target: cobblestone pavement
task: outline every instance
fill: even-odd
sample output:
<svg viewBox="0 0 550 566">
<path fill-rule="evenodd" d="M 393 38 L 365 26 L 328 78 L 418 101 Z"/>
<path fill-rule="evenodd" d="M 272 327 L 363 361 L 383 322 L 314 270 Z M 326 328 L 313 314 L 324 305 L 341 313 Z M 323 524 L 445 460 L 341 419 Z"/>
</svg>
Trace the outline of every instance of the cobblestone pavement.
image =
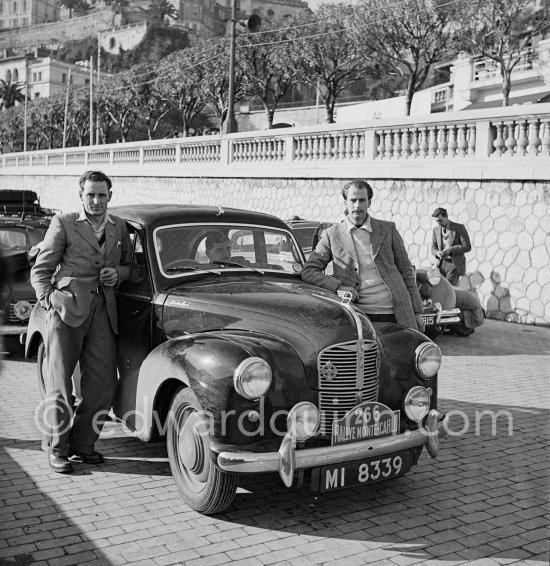
<svg viewBox="0 0 550 566">
<path fill-rule="evenodd" d="M 164 444 L 146 445 L 125 433 L 120 424 L 111 423 L 105 430 L 98 446 L 108 459 L 103 467 L 80 465 L 74 474 L 66 476 L 49 472 L 32 416 L 39 400 L 34 363 L 18 359 L 5 359 L 0 382 L 0 565 L 131 564 L 135 565 L 300 564 L 352 565 L 461 564 L 549 564 L 549 431 L 550 329 L 488 321 L 469 338 L 442 337 L 439 342 L 445 357 L 441 372 L 440 405 L 451 414 L 451 435 L 442 441 L 442 453 L 436 462 L 423 453 L 418 466 L 404 477 L 377 484 L 319 495 L 304 489 L 285 489 L 277 476 L 251 477 L 242 482 L 233 507 L 223 515 L 206 518 L 189 509 L 180 499 L 170 474 Z M 482 411 L 500 412 L 494 427 L 490 416 Z"/>
</svg>

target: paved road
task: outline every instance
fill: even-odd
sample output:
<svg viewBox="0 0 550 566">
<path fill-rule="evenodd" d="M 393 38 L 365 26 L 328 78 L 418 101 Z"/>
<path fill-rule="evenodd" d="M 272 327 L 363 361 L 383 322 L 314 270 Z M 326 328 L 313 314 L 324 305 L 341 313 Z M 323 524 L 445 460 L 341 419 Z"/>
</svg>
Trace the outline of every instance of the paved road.
<svg viewBox="0 0 550 566">
<path fill-rule="evenodd" d="M 32 419 L 39 398 L 35 382 L 35 364 L 21 360 L 5 360 L 0 383 L 0 564 L 97 565 L 212 565 L 233 563 L 243 565 L 294 564 L 357 565 L 456 564 L 549 564 L 549 531 L 548 505 L 550 460 L 549 439 L 550 330 L 489 321 L 469 338 L 443 337 L 439 342 L 445 356 L 441 374 L 440 403 L 451 415 L 451 435 L 442 442 L 442 454 L 436 462 L 423 453 L 418 466 L 407 476 L 378 484 L 320 495 L 304 490 L 283 488 L 277 476 L 250 478 L 243 482 L 232 509 L 222 516 L 204 517 L 189 509 L 177 496 L 162 443 L 147 446 L 127 434 L 119 424 L 112 423 L 105 430 L 99 447 L 109 459 L 103 467 L 82 466 L 70 477 L 49 472 Z M 476 420 L 483 411 L 501 412 L 494 428 L 488 413 Z"/>
</svg>

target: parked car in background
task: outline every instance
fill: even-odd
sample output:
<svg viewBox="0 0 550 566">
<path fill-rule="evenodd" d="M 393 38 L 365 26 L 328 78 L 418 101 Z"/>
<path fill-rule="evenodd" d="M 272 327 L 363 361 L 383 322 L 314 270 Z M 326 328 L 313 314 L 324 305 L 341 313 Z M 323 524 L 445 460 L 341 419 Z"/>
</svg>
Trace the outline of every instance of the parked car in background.
<svg viewBox="0 0 550 566">
<path fill-rule="evenodd" d="M 416 464 L 424 447 L 432 457 L 437 457 L 439 433 L 445 429 L 445 417 L 437 411 L 437 379 L 442 356 L 437 345 L 420 333 L 394 324 L 373 324 L 349 302 L 323 289 L 301 282 L 300 274 L 305 259 L 293 233 L 281 219 L 265 214 L 218 207 L 171 205 L 140 205 L 112 208 L 113 213 L 125 219 L 133 242 L 130 278 L 115 290 L 120 322 L 117 343 L 119 385 L 113 413 L 144 442 L 165 435 L 171 470 L 182 497 L 191 508 L 209 515 L 227 510 L 235 497 L 239 474 L 277 471 L 286 486 L 305 485 L 321 492 L 403 476 Z M 26 356 L 38 355 L 38 375 L 43 377 L 46 358 L 43 343 L 46 312 L 38 303 L 32 311 L 26 345 Z M 226 236 L 231 245 L 231 256 L 222 261 L 210 260 L 206 242 L 213 232 Z"/>
<path fill-rule="evenodd" d="M 324 230 L 334 224 L 330 222 L 324 222 L 305 220 L 295 215 L 294 217 L 286 221 L 291 228 L 297 239 L 299 244 L 307 259 L 319 240 L 320 236 Z"/>
<path fill-rule="evenodd" d="M 13 338 L 7 345 L 10 350 L 17 349 L 16 345 L 20 335 L 25 334 L 32 307 L 36 301 L 34 290 L 30 284 L 30 271 L 32 256 L 36 247 L 43 239 L 54 211 L 42 208 L 34 191 L 0 190 L 0 253 L 3 257 L 3 261 L 6 274 L 0 287 L 1 306 L 0 317 L 0 335 Z"/>
</svg>

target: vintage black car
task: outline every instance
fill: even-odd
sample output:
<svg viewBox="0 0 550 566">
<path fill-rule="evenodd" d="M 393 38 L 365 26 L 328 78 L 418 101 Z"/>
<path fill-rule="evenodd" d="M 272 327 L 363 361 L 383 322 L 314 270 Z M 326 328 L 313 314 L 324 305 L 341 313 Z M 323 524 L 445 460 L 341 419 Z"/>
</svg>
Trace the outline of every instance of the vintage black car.
<svg viewBox="0 0 550 566">
<path fill-rule="evenodd" d="M 304 256 L 285 222 L 267 214 L 217 207 L 171 205 L 138 205 L 111 209 L 126 220 L 133 242 L 131 278 L 117 289 L 120 333 L 118 339 L 119 388 L 113 412 L 145 442 L 165 434 L 171 469 L 183 499 L 194 509 L 207 514 L 221 512 L 233 502 L 240 473 L 278 472 L 286 486 L 307 484 L 314 490 L 326 491 L 405 475 L 417 461 L 424 446 L 432 457 L 437 456 L 439 431 L 444 431 L 446 419 L 437 412 L 437 375 L 441 361 L 440 349 L 423 334 L 394 324 L 372 324 L 369 319 L 335 294 L 300 281 Z M 43 339 L 45 311 L 39 305 L 33 310 L 27 340 L 27 356 L 36 355 Z M 209 257 L 206 242 L 214 234 L 222 234 L 231 245 L 231 256 L 216 260 Z M 44 348 L 40 348 L 39 371 L 44 365 Z"/>
<path fill-rule="evenodd" d="M 27 324 L 32 308 L 36 301 L 35 294 L 29 280 L 30 272 L 30 258 L 32 262 L 32 250 L 41 242 L 49 224 L 54 211 L 40 207 L 36 192 L 25 190 L 0 190 L 0 254 L 3 258 L 4 268 L 6 272 L 0 285 L 0 336 L 7 336 L 17 338 L 26 332 Z M 10 348 L 15 348 L 13 343 Z"/>
</svg>

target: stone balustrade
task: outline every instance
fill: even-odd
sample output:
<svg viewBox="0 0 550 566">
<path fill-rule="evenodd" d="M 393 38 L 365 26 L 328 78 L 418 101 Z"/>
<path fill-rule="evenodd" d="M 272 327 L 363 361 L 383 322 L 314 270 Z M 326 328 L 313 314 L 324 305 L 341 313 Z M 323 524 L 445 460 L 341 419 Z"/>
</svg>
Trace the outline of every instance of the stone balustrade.
<svg viewBox="0 0 550 566">
<path fill-rule="evenodd" d="M 550 103 L 514 108 L 502 108 L 349 124 L 238 133 L 225 136 L 206 136 L 0 155 L 0 188 L 36 190 L 45 206 L 67 211 L 79 208 L 77 180 L 85 169 L 102 169 L 114 180 L 113 205 L 137 203 L 185 203 L 251 209 L 289 218 L 294 215 L 316 220 L 337 221 L 342 218 L 343 204 L 340 190 L 347 180 L 360 177 L 368 180 L 375 190 L 370 210 L 376 218 L 393 221 L 402 235 L 412 262 L 419 267 L 431 265 L 430 249 L 434 207 L 447 207 L 452 220 L 465 224 L 472 240 L 472 251 L 467 254 L 467 272 L 459 285 L 477 294 L 490 317 L 514 322 L 550 325 Z"/>
<path fill-rule="evenodd" d="M 238 133 L 225 136 L 211 136 L 171 139 L 0 155 L 0 171 L 22 174 L 28 169 L 50 174 L 68 172 L 70 167 L 81 169 L 93 165 L 109 166 L 122 175 L 160 176 L 177 174 L 200 176 L 218 170 L 245 177 L 256 177 L 259 170 L 267 177 L 316 177 L 322 170 L 325 175 L 332 171 L 340 175 L 351 170 L 354 176 L 386 177 L 420 178 L 426 174 L 419 164 L 430 164 L 429 178 L 468 178 L 480 176 L 485 179 L 546 179 L 550 177 L 550 103 L 526 106 L 439 114 L 420 117 L 370 121 L 362 125 L 331 125 Z"/>
</svg>

